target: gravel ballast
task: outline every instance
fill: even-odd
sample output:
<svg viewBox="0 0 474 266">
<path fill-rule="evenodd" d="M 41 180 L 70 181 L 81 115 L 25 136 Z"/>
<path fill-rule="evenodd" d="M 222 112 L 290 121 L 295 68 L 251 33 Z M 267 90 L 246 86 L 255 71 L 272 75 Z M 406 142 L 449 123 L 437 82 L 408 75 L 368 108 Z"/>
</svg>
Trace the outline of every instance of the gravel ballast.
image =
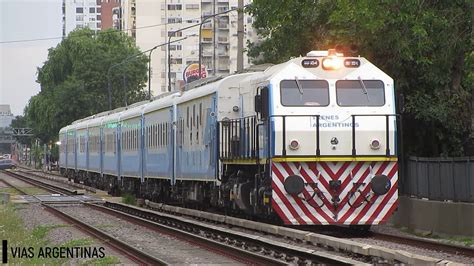
<svg viewBox="0 0 474 266">
<path fill-rule="evenodd" d="M 88 207 L 78 206 L 72 207 L 61 207 L 60 210 L 86 223 L 102 230 L 124 242 L 146 252 L 151 255 L 172 264 L 235 264 L 239 262 L 209 251 L 201 247 L 193 245 L 191 243 L 178 239 L 173 236 L 152 230 L 148 228 L 138 225 L 132 223 L 116 217 L 112 215 L 106 214 Z"/>
</svg>

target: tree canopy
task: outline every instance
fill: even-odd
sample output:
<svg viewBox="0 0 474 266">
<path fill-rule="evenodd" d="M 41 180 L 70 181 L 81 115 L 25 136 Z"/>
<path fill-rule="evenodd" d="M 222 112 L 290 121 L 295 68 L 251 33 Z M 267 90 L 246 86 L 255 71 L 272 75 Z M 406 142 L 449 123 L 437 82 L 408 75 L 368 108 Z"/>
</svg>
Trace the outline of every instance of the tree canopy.
<svg viewBox="0 0 474 266">
<path fill-rule="evenodd" d="M 322 50 L 342 45 L 342 47 L 358 47 L 358 51 L 351 54 L 364 56 L 394 78 L 398 96 L 403 96 L 405 108 L 403 113 L 405 146 L 410 153 L 422 156 L 455 155 L 462 155 L 464 146 L 469 139 L 470 121 L 470 103 L 474 78 L 474 60 L 472 26 L 472 7 L 470 1 L 461 0 L 445 1 L 411 1 L 389 0 L 378 1 L 366 0 L 351 1 L 309 0 L 255 0 L 249 10 L 254 16 L 254 26 L 262 37 L 261 41 L 249 44 L 249 54 L 258 62 L 280 63 L 294 56 L 304 55 L 310 50 Z"/>
<path fill-rule="evenodd" d="M 147 56 L 140 55 L 140 51 L 135 45 L 133 39 L 116 30 L 108 30 L 97 33 L 89 29 L 81 29 L 72 32 L 59 44 L 54 48 L 49 49 L 48 58 L 42 67 L 38 68 L 37 82 L 41 84 L 41 92 L 31 98 L 28 105 L 25 109 L 25 114 L 31 127 L 34 129 L 35 135 L 45 141 L 56 140 L 60 128 L 78 119 L 104 111 L 108 109 L 108 80 L 110 79 L 113 109 L 114 108 L 146 99 L 146 93 L 143 89 L 147 78 Z M 132 58 L 123 63 L 119 64 L 128 58 Z M 109 67 L 117 65 L 110 69 L 108 74 Z"/>
</svg>

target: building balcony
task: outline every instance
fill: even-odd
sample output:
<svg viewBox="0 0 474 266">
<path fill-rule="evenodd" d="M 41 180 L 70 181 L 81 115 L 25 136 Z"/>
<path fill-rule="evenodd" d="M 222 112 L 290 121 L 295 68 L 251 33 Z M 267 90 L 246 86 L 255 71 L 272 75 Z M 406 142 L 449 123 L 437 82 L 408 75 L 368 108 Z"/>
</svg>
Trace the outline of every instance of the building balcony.
<svg viewBox="0 0 474 266">
<path fill-rule="evenodd" d="M 221 44 L 227 44 L 229 43 L 229 39 L 226 37 L 218 37 L 218 43 Z"/>
<path fill-rule="evenodd" d="M 229 24 L 218 24 L 218 29 L 221 30 L 229 30 Z"/>
</svg>

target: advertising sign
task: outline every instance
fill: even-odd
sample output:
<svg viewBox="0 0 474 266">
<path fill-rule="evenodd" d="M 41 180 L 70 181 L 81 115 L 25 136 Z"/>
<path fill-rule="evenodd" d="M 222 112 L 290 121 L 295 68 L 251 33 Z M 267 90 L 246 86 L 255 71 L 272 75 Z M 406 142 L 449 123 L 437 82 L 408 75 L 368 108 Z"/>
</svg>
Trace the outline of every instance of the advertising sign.
<svg viewBox="0 0 474 266">
<path fill-rule="evenodd" d="M 194 63 L 187 66 L 183 72 L 183 80 L 186 82 L 184 83 L 189 83 L 191 82 L 199 79 L 199 64 Z M 206 78 L 207 76 L 207 70 L 205 65 L 201 65 L 201 68 L 202 78 Z"/>
</svg>

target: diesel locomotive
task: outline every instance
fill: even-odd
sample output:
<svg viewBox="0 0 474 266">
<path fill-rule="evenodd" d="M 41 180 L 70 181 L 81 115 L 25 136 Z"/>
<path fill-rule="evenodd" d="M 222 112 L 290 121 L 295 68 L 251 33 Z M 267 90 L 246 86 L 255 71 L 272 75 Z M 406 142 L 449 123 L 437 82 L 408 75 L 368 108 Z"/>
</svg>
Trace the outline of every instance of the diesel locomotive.
<svg viewBox="0 0 474 266">
<path fill-rule="evenodd" d="M 217 208 L 252 216 L 277 217 L 286 224 L 295 225 L 337 224 L 342 225 L 371 225 L 385 222 L 397 207 L 398 193 L 397 120 L 393 79 L 363 57 L 347 57 L 330 50 L 310 52 L 305 56 L 263 69 L 219 77 L 212 77 L 190 83 L 182 90 L 168 93 L 153 100 L 95 115 L 75 122 L 60 130 L 60 172 L 69 178 L 116 193 L 125 191 L 150 200 Z"/>
</svg>

